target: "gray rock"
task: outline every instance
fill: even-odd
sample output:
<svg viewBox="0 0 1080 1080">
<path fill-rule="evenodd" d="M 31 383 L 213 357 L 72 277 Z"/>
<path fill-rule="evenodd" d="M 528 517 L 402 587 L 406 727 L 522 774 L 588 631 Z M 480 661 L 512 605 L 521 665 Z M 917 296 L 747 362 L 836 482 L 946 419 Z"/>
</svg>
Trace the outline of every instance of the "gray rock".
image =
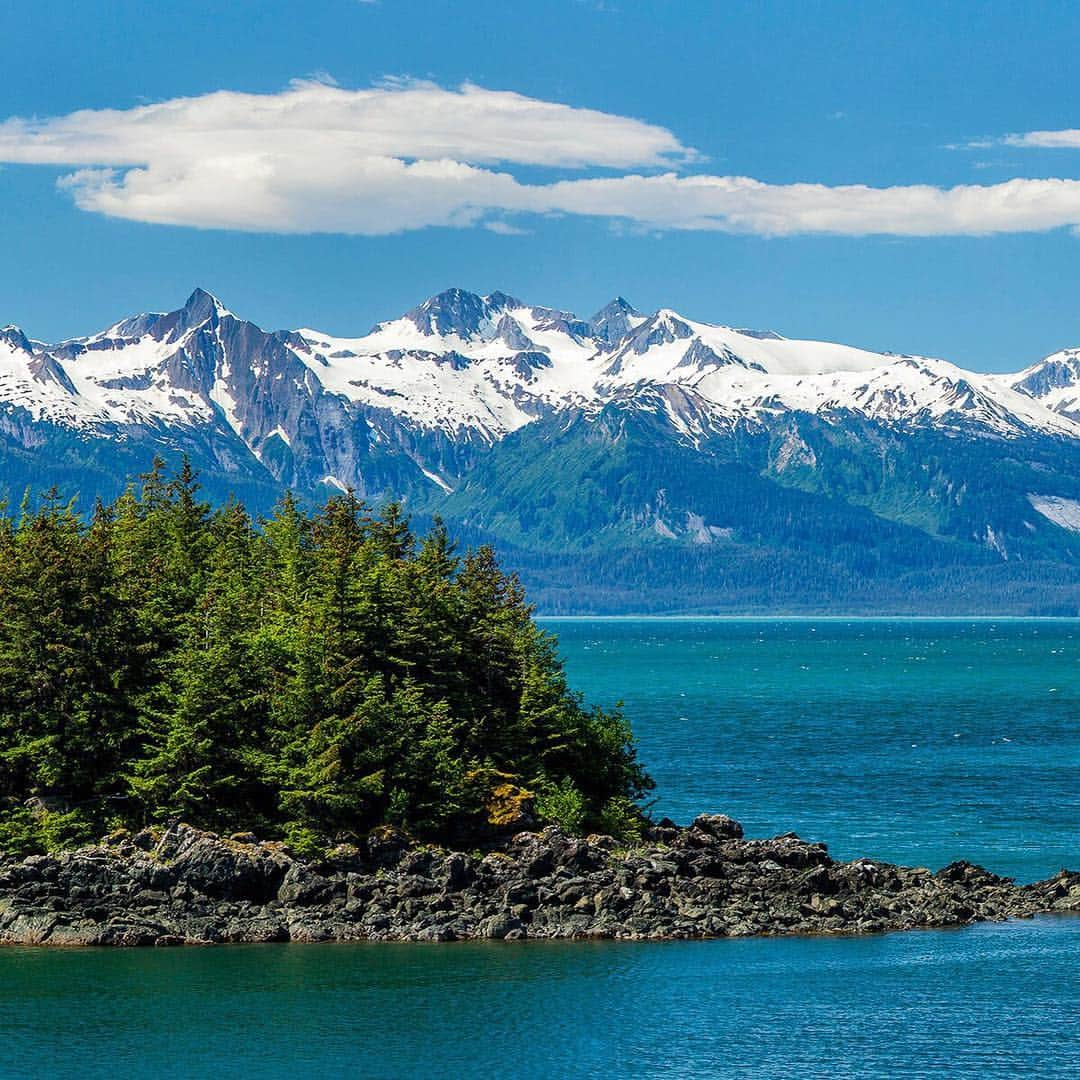
<svg viewBox="0 0 1080 1080">
<path fill-rule="evenodd" d="M 744 834 L 742 825 L 737 821 L 723 814 L 703 814 L 695 818 L 691 827 L 718 839 L 741 839 Z"/>
<path fill-rule="evenodd" d="M 687 829 L 663 821 L 632 851 L 619 850 L 609 836 L 569 837 L 556 828 L 518 834 L 501 849 L 482 856 L 415 846 L 399 831 L 380 829 L 360 845 L 341 845 L 318 863 L 301 859 L 280 843 L 261 843 L 245 833 L 226 839 L 179 824 L 166 832 L 109 837 L 98 846 L 56 855 L 0 860 L 0 943 L 71 945 L 165 946 L 189 943 L 352 940 L 451 941 L 464 938 L 498 939 L 606 937 L 644 939 L 803 933 L 862 933 L 930 926 L 952 926 L 1044 912 L 1080 910 L 1080 874 L 1063 871 L 1046 881 L 1023 887 L 968 862 L 953 863 L 936 873 L 863 859 L 838 864 L 821 844 L 808 843 L 791 833 L 765 840 L 743 839 L 739 824 L 722 815 L 702 815 Z"/>
</svg>

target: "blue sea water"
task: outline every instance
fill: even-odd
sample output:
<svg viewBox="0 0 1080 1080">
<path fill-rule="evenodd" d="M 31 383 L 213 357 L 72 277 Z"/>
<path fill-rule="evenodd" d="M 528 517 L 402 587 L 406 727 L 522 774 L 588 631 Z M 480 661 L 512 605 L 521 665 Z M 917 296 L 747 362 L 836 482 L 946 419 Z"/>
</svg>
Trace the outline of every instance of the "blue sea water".
<svg viewBox="0 0 1080 1080">
<path fill-rule="evenodd" d="M 760 939 L 706 942 L 267 946 L 125 952 L 0 950 L 0 1077 L 505 1077 L 934 1077 L 1080 1076 L 1080 917 L 1046 918 L 962 929 L 851 938 Z M 683 821 L 701 810 L 723 810 L 741 819 L 752 835 L 788 831 L 827 841 L 837 857 L 865 854 L 934 867 L 963 855 L 1028 881 L 1080 860 L 1080 624 L 1065 621 L 553 620 L 573 683 L 598 702 L 622 700 L 658 786 L 656 811 Z"/>
<path fill-rule="evenodd" d="M 655 812 L 684 822 L 703 810 L 723 811 L 742 821 L 749 834 L 766 836 L 791 830 L 808 839 L 826 841 L 835 857 L 871 856 L 935 869 L 962 856 L 1024 881 L 1047 877 L 1066 864 L 1080 864 L 1080 622 L 1039 620 L 549 620 L 545 625 L 558 635 L 571 683 L 593 702 L 622 701 L 639 741 L 639 754 L 657 780 Z"/>
</svg>

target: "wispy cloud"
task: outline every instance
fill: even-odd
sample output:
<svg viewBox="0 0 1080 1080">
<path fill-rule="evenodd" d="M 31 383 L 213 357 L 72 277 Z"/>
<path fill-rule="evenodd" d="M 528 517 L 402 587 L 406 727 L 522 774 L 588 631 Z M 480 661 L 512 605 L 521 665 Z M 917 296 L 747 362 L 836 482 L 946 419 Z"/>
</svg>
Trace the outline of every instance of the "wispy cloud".
<svg viewBox="0 0 1080 1080">
<path fill-rule="evenodd" d="M 530 230 L 522 228 L 505 221 L 498 219 L 492 219 L 484 222 L 484 227 L 490 231 L 499 235 L 514 236 L 528 235 Z"/>
<path fill-rule="evenodd" d="M 59 183 L 83 210 L 144 222 L 253 231 L 383 234 L 434 226 L 484 226 L 496 232 L 513 233 L 529 215 L 574 214 L 646 230 L 706 230 L 779 236 L 795 234 L 930 236 L 1028 232 L 1080 225 L 1080 179 L 1015 179 L 992 185 L 870 187 L 865 185 L 771 184 L 749 177 L 692 173 L 704 159 L 669 130 L 640 120 L 468 85 L 455 89 L 394 78 L 367 90 L 343 89 L 321 74 L 273 94 L 214 93 L 120 110 L 86 110 L 48 119 L 10 119 L 0 123 L 0 162 L 69 167 Z M 537 179 L 536 170 L 560 170 L 552 179 Z"/>
<path fill-rule="evenodd" d="M 1006 136 L 1001 142 L 1011 146 L 1031 148 L 1080 148 L 1080 129 L 1062 129 L 1034 131 Z"/>
<path fill-rule="evenodd" d="M 1051 129 L 1008 134 L 1003 136 L 984 136 L 957 143 L 946 144 L 946 149 L 955 150 L 979 150 L 1004 146 L 1020 148 L 1065 149 L 1080 148 L 1080 129 Z"/>
<path fill-rule="evenodd" d="M 1080 223 L 1080 180 L 1039 180 L 1017 179 L 989 186 L 963 185 L 945 189 L 923 184 L 877 188 L 860 185 L 831 186 L 805 183 L 770 185 L 748 177 L 668 176 L 586 180 L 555 185 L 562 210 L 605 216 L 621 216 L 660 228 L 714 230 L 777 236 L 799 234 L 927 236 L 948 235 L 980 235 L 1040 231 Z"/>
</svg>

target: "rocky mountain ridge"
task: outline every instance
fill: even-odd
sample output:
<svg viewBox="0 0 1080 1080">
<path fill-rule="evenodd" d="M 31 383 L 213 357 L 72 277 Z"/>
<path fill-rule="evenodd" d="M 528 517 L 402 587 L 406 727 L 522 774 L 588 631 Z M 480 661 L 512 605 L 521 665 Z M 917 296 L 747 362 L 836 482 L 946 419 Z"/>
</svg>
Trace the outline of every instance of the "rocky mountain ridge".
<svg viewBox="0 0 1080 1080">
<path fill-rule="evenodd" d="M 234 436 L 275 475 L 282 463 L 269 447 L 274 439 L 287 451 L 308 431 L 343 419 L 375 427 L 391 418 L 418 431 L 441 432 L 454 441 L 495 441 L 545 414 L 575 408 L 598 410 L 611 402 L 665 391 L 675 428 L 686 419 L 667 388 L 678 387 L 715 423 L 765 423 L 781 412 L 806 412 L 837 421 L 845 414 L 895 425 L 935 427 L 989 438 L 1041 434 L 1080 439 L 1080 424 L 1074 418 L 1080 373 L 1076 350 L 1056 354 L 1014 376 L 976 374 L 932 358 L 895 355 L 696 322 L 667 309 L 643 316 L 620 296 L 589 319 L 523 302 L 498 291 L 484 297 L 453 288 L 354 339 L 308 329 L 269 332 L 235 315 L 209 293 L 197 288 L 180 310 L 128 317 L 96 334 L 51 345 L 33 341 L 14 325 L 0 330 L 0 403 L 8 412 L 24 408 L 35 418 L 87 431 L 116 433 L 126 427 L 205 428 Z M 365 486 L 356 461 L 334 462 L 321 445 L 327 465 L 339 465 L 351 487 Z M 408 456 L 421 469 L 440 463 L 418 449 Z M 336 399 L 342 414 L 318 415 L 322 398 Z"/>
<path fill-rule="evenodd" d="M 825 607 L 870 558 L 888 579 L 926 564 L 944 591 L 957 564 L 978 578 L 987 560 L 1025 566 L 1018 611 L 1080 604 L 1073 571 L 1080 557 L 1080 351 L 1066 349 L 1014 375 L 979 375 L 934 358 L 889 354 L 698 322 L 667 309 L 644 315 L 619 296 L 589 319 L 495 293 L 449 290 L 355 338 L 305 328 L 270 332 L 232 313 L 221 301 L 199 288 L 179 310 L 125 318 L 97 334 L 49 345 L 10 325 L 0 331 L 0 478 L 13 499 L 28 485 L 110 496 L 158 455 L 190 455 L 215 500 L 235 493 L 259 511 L 287 488 L 314 500 L 351 488 L 372 501 L 397 496 L 419 515 L 441 514 L 470 542 L 493 541 L 542 593 L 553 583 L 535 568 L 557 553 L 576 561 L 575 577 L 594 553 L 607 552 L 600 574 L 608 591 L 654 589 L 655 579 L 634 582 L 617 564 L 633 557 L 670 566 L 671 590 L 703 561 L 736 568 L 735 589 L 779 572 L 757 566 L 763 552 L 821 563 L 821 584 L 810 604 Z M 728 590 L 711 565 L 687 592 Z M 783 602 L 775 588 L 759 602 L 768 610 Z M 687 606 L 677 596 L 643 608 Z"/>
</svg>

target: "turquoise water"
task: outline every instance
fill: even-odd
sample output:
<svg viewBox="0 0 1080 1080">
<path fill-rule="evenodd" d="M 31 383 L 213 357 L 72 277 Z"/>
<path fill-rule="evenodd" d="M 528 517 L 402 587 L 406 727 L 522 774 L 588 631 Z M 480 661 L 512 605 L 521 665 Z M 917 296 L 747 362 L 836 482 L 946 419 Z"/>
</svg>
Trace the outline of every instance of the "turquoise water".
<svg viewBox="0 0 1080 1080">
<path fill-rule="evenodd" d="M 0 949 L 0 1077 L 494 1077 L 1080 1076 L 1080 918 L 1060 917 L 963 929 L 843 939 L 770 939 L 660 944 L 602 943 L 274 946 L 128 952 Z M 762 835 L 793 828 L 844 856 L 864 853 L 934 866 L 964 854 L 1028 880 L 1080 861 L 1080 625 L 1066 622 L 627 621 L 554 621 L 574 683 L 595 700 L 623 699 L 660 790 L 656 810 L 682 820 L 703 809 L 725 810 Z"/>
<path fill-rule="evenodd" d="M 871 856 L 936 868 L 962 856 L 1027 882 L 1080 863 L 1080 622 L 1031 620 L 984 621 L 754 620 L 549 620 L 546 625 L 558 634 L 572 683 L 590 699 L 607 704 L 621 697 L 639 740 L 639 752 L 657 780 L 657 811 L 683 822 L 702 810 L 721 810 L 741 820 L 751 836 L 794 830 L 807 839 L 826 841 L 835 857 Z"/>
<path fill-rule="evenodd" d="M 1080 1076 L 1080 1050 L 1074 1029 L 1080 1009 L 1080 921 L 1079 917 L 859 939 L 751 940 L 659 944 L 585 943 L 271 946 L 171 951 L 62 953 L 12 949 L 0 959 L 0 1076 L 21 1078 L 224 1077 L 723 1077 Z"/>
</svg>

